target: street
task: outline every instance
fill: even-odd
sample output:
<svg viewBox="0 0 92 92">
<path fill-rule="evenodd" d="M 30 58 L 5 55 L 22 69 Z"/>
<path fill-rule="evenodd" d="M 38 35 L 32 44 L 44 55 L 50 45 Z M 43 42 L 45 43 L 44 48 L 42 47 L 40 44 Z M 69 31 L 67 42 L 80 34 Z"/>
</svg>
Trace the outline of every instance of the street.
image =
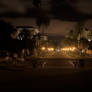
<svg viewBox="0 0 92 92">
<path fill-rule="evenodd" d="M 28 66 L 21 68 L 23 67 L 18 68 L 20 67 L 13 68 L 13 66 L 10 70 L 10 68 L 2 69 L 0 69 L 0 88 L 19 88 L 21 89 L 30 88 L 30 90 L 42 90 L 40 91 L 46 90 L 44 91 L 52 90 L 52 91 L 60 89 L 61 90 L 68 90 L 66 89 L 70 90 L 74 89 L 78 90 L 83 89 L 87 89 L 91 87 L 92 79 L 92 69 L 90 68 L 85 67 L 83 68 L 75 68 L 68 62 L 66 63 L 63 59 L 62 63 L 59 59 L 59 61 L 54 61 L 54 63 L 51 62 L 53 61 L 47 61 L 47 66 L 49 67 L 40 68 L 38 67 L 34 68 L 29 68 L 29 66 L 27 67 Z M 56 64 L 56 68 L 55 66 Z"/>
</svg>

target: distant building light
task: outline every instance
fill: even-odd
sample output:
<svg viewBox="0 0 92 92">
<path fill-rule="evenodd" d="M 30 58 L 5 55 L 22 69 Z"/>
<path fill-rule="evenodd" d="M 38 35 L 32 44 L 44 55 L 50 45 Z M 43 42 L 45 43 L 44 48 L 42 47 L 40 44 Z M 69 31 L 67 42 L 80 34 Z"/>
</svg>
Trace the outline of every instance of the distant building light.
<svg viewBox="0 0 92 92">
<path fill-rule="evenodd" d="M 60 49 L 56 49 L 56 52 L 60 52 L 61 50 Z"/>
<path fill-rule="evenodd" d="M 84 49 L 80 52 L 84 53 L 86 51 Z"/>
<path fill-rule="evenodd" d="M 88 41 L 90 42 L 91 40 L 89 37 Z"/>
<path fill-rule="evenodd" d="M 41 40 L 48 40 L 47 36 L 41 36 Z"/>
<path fill-rule="evenodd" d="M 54 48 L 47 48 L 48 51 L 54 51 Z"/>
<path fill-rule="evenodd" d="M 77 49 L 74 47 L 68 47 L 64 48 L 61 48 L 61 51 L 75 51 Z"/>
<path fill-rule="evenodd" d="M 39 30 L 37 29 L 35 29 L 35 33 L 38 34 L 39 32 Z"/>
<path fill-rule="evenodd" d="M 43 51 L 47 49 L 44 47 L 41 48 L 42 52 Z"/>
</svg>

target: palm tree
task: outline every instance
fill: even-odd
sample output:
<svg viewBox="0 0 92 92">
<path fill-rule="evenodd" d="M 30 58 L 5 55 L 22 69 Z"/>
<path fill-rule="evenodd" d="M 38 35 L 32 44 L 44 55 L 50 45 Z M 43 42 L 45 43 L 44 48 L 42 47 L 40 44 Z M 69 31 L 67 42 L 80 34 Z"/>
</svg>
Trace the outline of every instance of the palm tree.
<svg viewBox="0 0 92 92">
<path fill-rule="evenodd" d="M 46 28 L 47 28 L 50 23 L 50 19 L 48 15 L 44 12 L 42 10 L 42 13 L 37 17 L 36 22 L 36 23 L 39 28 L 40 31 L 41 26 L 43 26 L 43 30 L 42 28 L 43 32 L 42 31 L 43 35 Z"/>
<path fill-rule="evenodd" d="M 40 31 L 41 26 L 45 27 L 43 28 L 43 32 L 44 34 L 44 29 L 47 28 L 50 22 L 50 19 L 46 11 L 43 11 L 42 7 L 41 9 L 41 0 L 33 0 L 33 4 L 35 7 L 37 13 L 36 18 L 36 23 L 39 28 Z"/>
</svg>

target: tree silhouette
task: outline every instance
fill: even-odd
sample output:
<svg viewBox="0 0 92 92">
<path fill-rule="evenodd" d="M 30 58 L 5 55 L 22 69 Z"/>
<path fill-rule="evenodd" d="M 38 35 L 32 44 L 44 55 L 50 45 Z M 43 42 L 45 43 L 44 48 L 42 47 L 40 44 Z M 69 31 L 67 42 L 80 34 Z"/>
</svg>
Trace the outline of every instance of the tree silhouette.
<svg viewBox="0 0 92 92">
<path fill-rule="evenodd" d="M 36 23 L 39 28 L 39 31 L 42 25 L 46 28 L 47 26 L 48 28 L 49 22 L 50 24 L 50 19 L 47 12 L 41 8 L 41 0 L 33 0 L 33 5 L 35 6 L 36 14 Z M 44 33 L 44 28 L 43 31 Z"/>
<path fill-rule="evenodd" d="M 34 50 L 35 47 L 36 49 L 36 37 L 39 35 L 34 35 L 30 33 L 30 30 L 27 30 L 25 27 L 22 31 L 21 29 L 21 33 L 17 36 L 22 37 L 22 40 L 20 40 L 20 44 L 21 42 L 20 47 L 21 51 L 23 48 L 25 51 L 25 57 L 27 54 L 28 49 L 29 51 L 31 56 L 33 54 Z M 32 37 L 32 38 L 31 39 L 31 37 Z"/>
<path fill-rule="evenodd" d="M 33 5 L 38 8 L 39 8 L 40 4 L 41 4 L 41 0 L 33 0 Z"/>
<path fill-rule="evenodd" d="M 32 56 L 34 48 L 36 47 L 35 42 L 36 44 L 36 40 L 34 39 L 30 39 L 31 34 L 30 34 L 29 30 L 24 30 L 26 29 L 22 30 L 22 32 L 18 35 L 22 37 L 22 40 L 16 39 L 18 38 L 13 39 L 11 35 L 13 32 L 17 32 L 17 31 L 11 24 L 4 21 L 5 20 L 0 20 L 0 51 L 4 52 L 2 51 L 8 51 L 9 52 L 11 57 L 13 57 L 13 53 L 17 53 L 17 54 L 21 55 L 21 51 L 24 49 L 27 50 L 25 49 L 29 49 L 31 53 L 30 53 Z"/>
<path fill-rule="evenodd" d="M 0 47 L 1 50 L 4 50 L 8 49 L 9 50 L 10 49 L 12 45 L 11 40 L 12 42 L 11 33 L 14 33 L 12 32 L 16 31 L 11 24 L 4 21 L 5 20 L 0 20 L 0 44 L 1 42 Z"/>
<path fill-rule="evenodd" d="M 50 23 L 50 17 L 46 14 L 48 13 L 44 11 L 40 9 L 39 8 L 39 13 L 36 19 L 36 23 L 39 28 L 40 31 L 41 26 L 44 26 L 46 29 Z M 43 32 L 44 34 L 44 30 L 43 28 Z"/>
</svg>

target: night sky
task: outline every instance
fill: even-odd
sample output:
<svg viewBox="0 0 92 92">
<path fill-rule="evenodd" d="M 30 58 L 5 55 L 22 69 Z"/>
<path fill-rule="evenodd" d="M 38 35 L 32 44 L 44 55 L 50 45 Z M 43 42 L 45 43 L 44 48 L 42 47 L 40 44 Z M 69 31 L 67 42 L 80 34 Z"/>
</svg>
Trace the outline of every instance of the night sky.
<svg viewBox="0 0 92 92">
<path fill-rule="evenodd" d="M 86 20 L 86 27 L 87 25 L 90 29 L 92 25 L 91 18 L 92 20 L 92 0 L 51 0 L 53 1 L 49 0 L 41 0 L 42 2 L 41 1 L 41 6 L 45 12 L 46 9 L 46 11 L 51 17 L 51 22 L 46 32 L 47 33 L 50 35 L 53 35 L 59 37 L 57 36 L 61 37 L 59 36 L 64 36 L 67 32 L 68 31 L 72 29 L 74 29 L 75 26 L 78 21 L 82 20 Z M 32 0 L 0 0 L 0 15 L 1 19 L 3 17 L 7 20 L 11 22 L 15 25 L 33 25 L 34 27 L 35 23 L 35 17 L 33 18 L 34 17 L 30 15 L 34 6 L 32 3 Z"/>
<path fill-rule="evenodd" d="M 46 7 L 51 8 L 48 6 L 52 4 L 52 2 L 55 2 L 55 6 L 61 8 L 62 8 L 62 12 L 61 10 L 62 13 L 63 9 L 67 9 L 68 6 L 72 7 L 71 8 L 72 10 L 72 8 L 77 12 L 85 14 L 92 14 L 92 0 L 51 0 L 53 1 L 49 0 L 41 0 L 42 2 L 41 1 L 42 7 L 44 3 L 47 2 L 44 8 L 48 8 Z M 32 0 L 0 0 L 0 13 L 4 13 L 8 12 L 6 13 L 10 12 L 14 12 L 23 14 L 26 13 L 28 8 L 32 8 L 33 7 Z M 63 12 L 65 13 L 68 11 Z M 71 9 L 70 13 L 72 11 Z"/>
</svg>

